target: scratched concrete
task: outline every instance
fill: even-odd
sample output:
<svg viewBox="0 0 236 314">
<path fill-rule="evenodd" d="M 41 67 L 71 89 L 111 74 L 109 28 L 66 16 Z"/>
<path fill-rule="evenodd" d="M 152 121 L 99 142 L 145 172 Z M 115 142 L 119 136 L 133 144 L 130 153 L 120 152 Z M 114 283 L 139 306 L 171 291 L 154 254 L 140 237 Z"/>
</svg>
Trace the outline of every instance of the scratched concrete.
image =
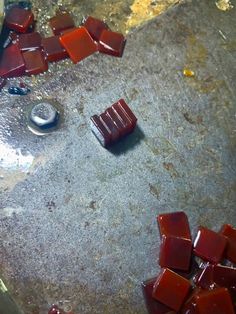
<svg viewBox="0 0 236 314">
<path fill-rule="evenodd" d="M 12 149 L 10 158 L 2 157 L 0 205 L 0 258 L 1 272 L 12 293 L 27 314 L 45 313 L 50 303 L 62 301 L 70 306 L 76 314 L 107 313 L 112 314 L 145 313 L 139 282 L 156 274 L 159 269 L 156 262 L 160 243 L 155 220 L 157 213 L 182 210 L 188 214 L 193 234 L 199 224 L 218 230 L 223 223 L 229 222 L 236 225 L 236 163 L 235 159 L 236 147 L 236 90 L 235 9 L 225 12 L 218 10 L 213 1 L 200 0 L 179 5 L 128 36 L 126 49 L 123 59 L 118 59 L 103 55 L 95 55 L 77 65 L 53 66 L 29 95 L 23 98 L 12 98 L 3 93 L 0 114 L 0 129 L 1 149 Z M 89 129 L 89 116 L 100 112 L 121 97 L 125 98 L 139 119 L 139 127 L 136 132 L 108 151 L 101 147 Z M 39 97 L 54 98 L 64 107 L 65 121 L 58 131 L 46 137 L 36 137 L 27 128 L 26 114 L 31 102 Z M 194 78 L 183 77 L 182 70 L 185 66 L 190 67 L 196 74 Z"/>
</svg>

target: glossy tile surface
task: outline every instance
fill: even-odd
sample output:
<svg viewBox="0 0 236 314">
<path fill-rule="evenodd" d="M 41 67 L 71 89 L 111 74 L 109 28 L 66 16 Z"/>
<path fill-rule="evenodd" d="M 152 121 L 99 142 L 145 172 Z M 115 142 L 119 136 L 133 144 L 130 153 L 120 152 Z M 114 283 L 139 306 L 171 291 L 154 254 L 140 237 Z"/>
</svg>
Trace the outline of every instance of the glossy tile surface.
<svg viewBox="0 0 236 314">
<path fill-rule="evenodd" d="M 159 302 L 152 297 L 153 287 L 155 283 L 157 278 L 156 277 L 142 283 L 142 288 L 143 294 L 148 312 L 150 314 L 175 314 L 177 313 L 170 308 L 163 304 L 164 303 Z"/>
<path fill-rule="evenodd" d="M 89 16 L 86 20 L 84 24 L 84 26 L 88 31 L 93 39 L 97 41 L 99 41 L 101 35 L 103 31 L 103 30 L 108 29 L 108 27 L 106 23 L 101 20 L 95 18 L 91 16 Z"/>
<path fill-rule="evenodd" d="M 196 296 L 196 300 L 197 310 L 199 314 L 233 314 L 235 313 L 233 307 L 233 306 L 230 295 L 227 289 L 225 288 L 216 288 L 216 289 L 208 291 L 203 292 Z"/>
<path fill-rule="evenodd" d="M 49 20 L 49 24 L 52 30 L 55 35 L 58 35 L 63 31 L 67 29 L 72 28 L 75 26 L 74 21 L 72 17 L 69 13 L 63 13 L 59 14 Z"/>
<path fill-rule="evenodd" d="M 52 62 L 58 61 L 64 59 L 68 57 L 68 54 L 65 49 L 60 42 L 59 37 L 60 36 L 51 36 L 53 37 L 43 38 L 42 41 L 42 47 L 47 61 Z"/>
<path fill-rule="evenodd" d="M 4 49 L 0 61 L 0 76 L 8 78 L 9 77 L 14 77 L 21 76 L 24 74 L 25 68 L 25 63 L 18 45 L 14 44 Z"/>
<path fill-rule="evenodd" d="M 38 32 L 32 32 L 34 33 L 23 34 L 19 35 L 18 40 L 18 44 L 21 51 L 31 50 L 35 49 L 39 49 L 41 46 L 42 37 L 41 36 Z"/>
<path fill-rule="evenodd" d="M 28 51 L 23 53 L 23 57 L 25 62 L 25 73 L 28 75 L 34 75 L 42 73 L 48 70 L 48 65 L 44 55 L 41 50 L 35 50 L 33 51 Z"/>
<path fill-rule="evenodd" d="M 153 298 L 156 298 L 155 299 L 176 311 L 179 311 L 185 300 L 188 294 L 191 287 L 191 285 L 189 281 L 168 269 L 163 269 L 157 279 L 154 285 L 153 292 Z"/>
<path fill-rule="evenodd" d="M 96 44 L 88 32 L 85 27 L 80 27 L 71 32 L 65 34 L 60 37 L 60 41 L 63 47 L 65 48 L 73 62 L 76 63 L 91 55 L 97 51 L 97 46 Z"/>
<path fill-rule="evenodd" d="M 200 257 L 204 260 L 214 263 L 218 263 L 222 260 L 224 251 L 226 247 L 227 241 L 225 237 L 224 236 L 204 227 L 200 227 L 197 234 L 196 238 L 194 242 L 194 254 Z"/>
</svg>

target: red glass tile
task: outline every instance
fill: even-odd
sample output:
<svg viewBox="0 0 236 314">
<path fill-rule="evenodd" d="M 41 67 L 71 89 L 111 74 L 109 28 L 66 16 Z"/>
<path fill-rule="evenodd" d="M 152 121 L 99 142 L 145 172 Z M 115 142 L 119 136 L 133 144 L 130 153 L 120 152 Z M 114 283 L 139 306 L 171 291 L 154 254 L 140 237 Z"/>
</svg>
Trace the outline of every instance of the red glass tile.
<svg viewBox="0 0 236 314">
<path fill-rule="evenodd" d="M 0 77 L 0 92 L 2 89 L 6 84 L 6 80 L 7 79 Z"/>
<path fill-rule="evenodd" d="M 103 30 L 108 29 L 108 27 L 106 23 L 98 19 L 94 18 L 90 16 L 85 20 L 84 26 L 88 31 L 93 39 L 97 41 L 99 41 L 99 39 Z"/>
<path fill-rule="evenodd" d="M 73 62 L 76 63 L 89 56 L 97 51 L 97 46 L 96 44 L 88 32 L 85 27 L 80 27 L 71 32 L 65 34 L 60 37 L 60 39 L 61 43 L 68 53 Z"/>
<path fill-rule="evenodd" d="M 183 212 L 174 212 L 172 213 L 162 214 L 157 217 L 160 233 L 161 235 L 179 237 L 179 238 L 183 238 L 191 240 L 191 234 L 188 220 L 187 215 Z"/>
<path fill-rule="evenodd" d="M 65 49 L 61 44 L 59 38 L 59 36 L 53 36 L 51 37 L 42 39 L 42 45 L 47 61 L 52 62 L 58 61 L 64 59 L 68 57 L 68 54 Z"/>
<path fill-rule="evenodd" d="M 148 280 L 142 283 L 142 289 L 145 302 L 146 306 L 147 309 L 149 314 L 175 314 L 177 313 L 165 305 L 159 302 L 152 297 L 153 287 L 155 283 L 157 278 L 155 276 L 155 278 Z"/>
<path fill-rule="evenodd" d="M 114 56 L 118 57 L 122 57 L 126 41 L 123 35 L 119 33 L 113 32 L 109 30 L 104 30 L 101 35 L 99 39 L 99 52 L 100 52 Z"/>
<path fill-rule="evenodd" d="M 187 239 L 169 236 L 168 237 L 164 236 L 163 235 L 161 242 L 160 252 L 159 259 L 159 265 L 162 267 L 167 267 L 169 268 L 188 271 L 190 267 L 191 256 L 192 252 L 192 243 L 191 241 Z"/>
<path fill-rule="evenodd" d="M 196 300 L 197 310 L 199 314 L 233 314 L 235 313 L 233 307 L 232 301 L 229 293 L 227 289 L 225 288 L 215 288 L 217 289 L 206 291 L 205 291 L 196 296 Z"/>
<path fill-rule="evenodd" d="M 25 73 L 28 75 L 36 75 L 40 73 L 44 72 L 48 70 L 48 64 L 43 53 L 39 50 L 35 50 L 33 51 L 28 51 L 23 53 L 23 56 L 25 63 L 26 68 Z"/>
<path fill-rule="evenodd" d="M 168 269 L 163 269 L 159 276 L 158 276 L 156 281 L 154 285 L 153 292 L 152 296 L 158 301 L 162 303 L 176 311 L 179 311 L 185 300 L 191 287 L 191 285 L 189 281 Z"/>
<path fill-rule="evenodd" d="M 32 32 L 34 33 L 23 34 L 19 35 L 18 40 L 18 44 L 21 51 L 31 50 L 38 49 L 41 47 L 41 43 L 42 39 L 41 35 L 37 32 Z"/>
<path fill-rule="evenodd" d="M 200 257 L 204 260 L 206 260 L 212 263 L 219 263 L 221 260 L 223 256 L 224 251 L 226 247 L 227 241 L 225 237 L 213 231 L 203 227 L 200 227 L 196 238 L 194 242 L 194 254 Z"/>
<path fill-rule="evenodd" d="M 25 33 L 33 22 L 34 22 L 34 17 L 33 13 L 29 10 L 26 10 L 18 7 L 14 7 L 10 9 L 6 15 L 5 19 L 5 23 L 8 28 L 16 31 L 20 33 Z"/>
<path fill-rule="evenodd" d="M 5 49 L 3 51 L 2 55 L 0 59 L 0 76 L 5 78 L 22 76 L 24 74 L 25 68 L 25 63 L 20 50 L 17 44 L 13 44 L 11 45 Z"/>
<path fill-rule="evenodd" d="M 226 224 L 224 224 L 220 232 L 220 233 L 226 237 L 228 241 L 226 251 L 226 258 L 234 263 L 236 263 L 236 229 L 231 226 L 232 225 Z"/>
<path fill-rule="evenodd" d="M 61 32 L 67 29 L 72 28 L 75 26 L 74 21 L 70 14 L 68 13 L 62 13 L 60 14 L 59 14 L 49 20 L 49 24 L 55 35 L 60 35 Z"/>
<path fill-rule="evenodd" d="M 103 113 L 99 116 L 96 115 L 91 118 L 91 127 L 93 132 L 103 146 L 106 147 L 110 144 L 115 142 L 119 139 L 128 134 L 136 127 L 137 119 L 133 113 L 123 99 L 121 99 L 116 103 L 109 108 Z"/>
<path fill-rule="evenodd" d="M 161 240 L 161 245 L 159 259 L 159 263 L 161 267 L 165 267 L 175 269 L 188 271 L 190 268 L 192 249 L 192 244 L 190 230 L 188 220 L 186 214 L 183 212 L 173 212 L 175 213 L 162 214 L 157 217 L 160 232 Z"/>
</svg>

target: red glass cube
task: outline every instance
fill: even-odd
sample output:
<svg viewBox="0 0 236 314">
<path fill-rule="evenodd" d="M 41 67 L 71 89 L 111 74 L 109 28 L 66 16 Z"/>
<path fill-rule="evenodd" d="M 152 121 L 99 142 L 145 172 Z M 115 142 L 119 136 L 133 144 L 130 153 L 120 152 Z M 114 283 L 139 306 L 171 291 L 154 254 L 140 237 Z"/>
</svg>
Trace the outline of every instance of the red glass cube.
<svg viewBox="0 0 236 314">
<path fill-rule="evenodd" d="M 226 251 L 226 258 L 234 263 L 236 263 L 236 229 L 231 226 L 232 225 L 226 224 L 224 224 L 220 232 L 222 235 L 226 237 L 228 241 Z"/>
<path fill-rule="evenodd" d="M 84 24 L 84 26 L 88 31 L 93 39 L 97 41 L 99 41 L 101 34 L 104 31 L 102 30 L 108 29 L 108 28 L 107 24 L 100 20 L 89 16 L 86 20 Z"/>
<path fill-rule="evenodd" d="M 174 269 L 189 271 L 190 267 L 191 258 L 192 250 L 192 244 L 190 230 L 187 215 L 183 212 L 173 212 L 175 213 L 162 214 L 157 217 L 160 232 L 161 240 L 161 246 L 160 250 L 159 263 L 161 267 L 166 267 Z"/>
<path fill-rule="evenodd" d="M 109 30 L 103 30 L 103 31 L 100 36 L 99 41 L 99 52 L 100 52 L 114 56 L 118 57 L 122 57 L 126 41 L 123 35 L 119 33 L 113 32 Z"/>
<path fill-rule="evenodd" d="M 59 38 L 59 36 L 53 36 L 51 37 L 42 39 L 42 45 L 47 61 L 52 62 L 58 61 L 64 59 L 68 57 L 68 54 L 65 49 L 61 44 Z"/>
<path fill-rule="evenodd" d="M 148 280 L 142 283 L 142 289 L 145 302 L 146 306 L 147 309 L 149 314 L 174 314 L 177 313 L 165 305 L 159 302 L 152 297 L 153 287 L 155 283 L 157 278 L 155 276 L 155 278 Z"/>
<path fill-rule="evenodd" d="M 108 145 L 113 143 L 124 136 L 130 133 L 136 127 L 137 119 L 133 113 L 123 99 L 122 99 L 115 103 L 103 113 L 99 116 L 95 115 L 96 116 L 91 117 L 91 128 L 93 132 L 99 141 L 103 145 L 101 146 L 107 147 Z"/>
<path fill-rule="evenodd" d="M 158 276 L 156 281 L 154 285 L 153 292 L 152 296 L 158 301 L 164 304 L 174 310 L 179 311 L 185 300 L 189 292 L 191 285 L 189 281 L 168 269 L 163 269 L 159 276 Z"/>
<path fill-rule="evenodd" d="M 26 66 L 25 73 L 28 75 L 36 75 L 40 73 L 44 72 L 48 70 L 48 64 L 43 53 L 39 50 L 36 50 L 32 51 L 28 51 L 23 53 L 23 57 L 25 62 L 25 68 Z"/>
<path fill-rule="evenodd" d="M 224 251 L 226 247 L 227 241 L 225 237 L 224 236 L 213 231 L 203 227 L 199 227 L 198 233 L 194 243 L 194 254 L 200 257 L 204 260 L 208 261 L 212 263 L 219 263 L 221 260 L 223 256 Z"/>
<path fill-rule="evenodd" d="M 13 44 L 11 45 L 5 49 L 3 51 L 2 55 L 0 59 L 0 76 L 6 78 L 22 76 L 24 74 L 25 68 L 25 63 L 20 50 L 17 44 Z"/>
<path fill-rule="evenodd" d="M 8 28 L 16 31 L 20 33 L 25 33 L 28 29 L 33 23 L 34 21 L 34 17 L 33 13 L 29 10 L 26 10 L 18 7 L 14 7 L 10 9 L 6 15 L 5 19 L 5 23 Z"/>
<path fill-rule="evenodd" d="M 18 44 L 21 51 L 24 51 L 38 49 L 41 47 L 41 43 L 42 39 L 41 35 L 37 32 L 32 32 L 34 33 L 23 34 L 19 35 L 18 38 Z"/>
<path fill-rule="evenodd" d="M 215 288 L 217 289 L 206 291 L 205 291 L 196 296 L 196 302 L 198 314 L 233 314 L 235 313 L 230 295 L 227 289 L 225 288 Z"/>
<path fill-rule="evenodd" d="M 65 48 L 73 62 L 76 63 L 91 55 L 97 51 L 97 46 L 96 44 L 88 32 L 85 27 L 80 27 L 71 32 L 65 34 L 60 37 L 61 45 Z"/>
<path fill-rule="evenodd" d="M 59 14 L 49 20 L 49 24 L 55 35 L 60 35 L 61 32 L 67 29 L 72 28 L 75 26 L 74 21 L 70 14 L 68 13 L 62 13 L 60 14 Z"/>
</svg>

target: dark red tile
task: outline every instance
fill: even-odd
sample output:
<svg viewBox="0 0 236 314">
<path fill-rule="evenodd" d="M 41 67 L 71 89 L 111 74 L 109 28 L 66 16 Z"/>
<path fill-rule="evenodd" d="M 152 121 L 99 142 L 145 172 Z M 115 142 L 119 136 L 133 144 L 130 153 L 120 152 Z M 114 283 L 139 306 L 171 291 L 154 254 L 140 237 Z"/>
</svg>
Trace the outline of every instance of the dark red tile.
<svg viewBox="0 0 236 314">
<path fill-rule="evenodd" d="M 74 21 L 72 17 L 69 13 L 61 13 L 57 15 L 49 20 L 49 24 L 55 35 L 60 35 L 61 32 L 67 29 L 72 28 L 75 26 Z"/>
<path fill-rule="evenodd" d="M 157 278 L 155 276 L 155 278 L 148 280 L 142 283 L 142 289 L 145 302 L 146 306 L 147 309 L 149 314 L 176 314 L 176 312 L 172 310 L 172 309 L 161 303 L 156 300 L 152 297 L 153 287 L 155 283 Z"/>
<path fill-rule="evenodd" d="M 231 298 L 229 293 L 227 289 L 225 288 L 217 288 L 213 290 L 205 291 L 196 296 L 196 303 L 198 314 L 235 314 Z"/>
<path fill-rule="evenodd" d="M 198 231 L 197 236 L 194 242 L 194 254 L 200 257 L 204 260 L 208 261 L 212 263 L 219 263 L 222 259 L 224 251 L 226 247 L 227 241 L 225 237 L 224 236 L 213 231 L 203 227 L 200 227 Z"/>
<path fill-rule="evenodd" d="M 34 17 L 33 13 L 29 10 L 21 9 L 23 8 L 14 7 L 10 9 L 6 15 L 5 19 L 5 23 L 8 28 L 16 31 L 20 33 L 26 33 L 26 32 L 31 25 L 32 25 L 34 21 Z"/>
<path fill-rule="evenodd" d="M 51 37 L 42 39 L 42 45 L 47 61 L 52 62 L 58 61 L 63 59 L 68 58 L 68 54 L 65 49 L 61 44 L 59 38 L 59 36 L 53 36 Z"/>
<path fill-rule="evenodd" d="M 24 74 L 25 68 L 25 63 L 20 50 L 17 44 L 13 44 L 11 45 L 5 49 L 3 51 L 0 61 L 0 76 L 5 78 L 22 76 Z"/>
<path fill-rule="evenodd" d="M 190 282 L 186 279 L 180 276 L 172 271 L 168 269 L 163 269 L 157 279 L 154 285 L 153 292 L 152 296 L 158 301 L 164 304 L 174 310 L 179 311 L 185 300 L 190 290 L 191 286 Z"/>
<path fill-rule="evenodd" d="M 23 53 L 23 57 L 25 62 L 26 70 L 25 68 L 25 73 L 28 75 L 36 75 L 40 73 L 42 73 L 48 70 L 48 64 L 42 51 L 38 50 L 33 50 L 35 51 L 28 51 Z"/>
<path fill-rule="evenodd" d="M 114 56 L 118 57 L 122 57 L 126 41 L 123 35 L 119 33 L 113 32 L 109 30 L 103 30 L 103 31 L 99 39 L 99 52 L 100 52 Z"/>
<path fill-rule="evenodd" d="M 41 43 L 42 39 L 41 35 L 37 32 L 32 32 L 34 33 L 23 34 L 19 35 L 18 40 L 18 44 L 21 51 L 24 51 L 38 49 L 41 47 Z"/>
<path fill-rule="evenodd" d="M 192 243 L 189 225 L 187 215 L 183 212 L 175 212 L 173 213 L 163 214 L 158 216 L 157 219 L 160 232 L 161 239 L 161 243 L 159 259 L 159 263 L 161 267 L 169 268 L 177 270 L 189 271 L 190 267 L 192 251 Z M 178 253 L 181 252 L 181 254 Z"/>
<path fill-rule="evenodd" d="M 162 214 L 157 217 L 159 229 L 161 235 L 178 237 L 180 238 L 184 238 L 190 240 L 191 240 L 191 234 L 188 220 L 187 216 L 184 212 L 180 211 L 182 212 L 174 212 L 170 213 Z"/>
<path fill-rule="evenodd" d="M 97 41 L 99 41 L 101 34 L 104 31 L 102 30 L 108 29 L 108 27 L 106 23 L 101 20 L 97 19 L 93 17 L 89 16 L 86 20 L 84 24 L 84 26 L 88 31 L 93 39 Z"/>
<path fill-rule="evenodd" d="M 220 232 L 223 235 L 227 238 L 227 247 L 225 253 L 226 258 L 232 262 L 236 264 L 236 229 L 231 226 L 232 225 L 226 224 L 224 224 Z"/>
<path fill-rule="evenodd" d="M 76 63 L 91 55 L 97 51 L 97 46 L 96 44 L 88 32 L 85 27 L 80 27 L 71 32 L 65 34 L 60 37 L 60 41 L 63 47 L 65 48 L 73 62 Z"/>
</svg>

